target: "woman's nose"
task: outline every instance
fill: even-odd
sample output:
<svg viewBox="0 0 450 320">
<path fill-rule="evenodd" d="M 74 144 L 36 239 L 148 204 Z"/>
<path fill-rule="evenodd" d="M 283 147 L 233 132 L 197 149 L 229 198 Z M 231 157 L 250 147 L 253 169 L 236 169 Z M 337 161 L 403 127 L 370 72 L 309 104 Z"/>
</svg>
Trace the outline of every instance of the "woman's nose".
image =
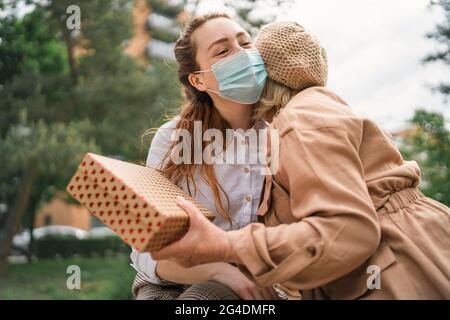
<svg viewBox="0 0 450 320">
<path fill-rule="evenodd" d="M 255 48 L 255 45 L 252 43 L 244 45 L 245 44 L 240 44 L 238 40 L 235 40 L 232 44 L 231 48 L 230 46 L 231 54 L 233 55 L 241 51 L 252 48 Z"/>
<path fill-rule="evenodd" d="M 231 52 L 233 55 L 245 49 L 237 43 L 238 44 L 233 45 L 232 52 Z"/>
</svg>

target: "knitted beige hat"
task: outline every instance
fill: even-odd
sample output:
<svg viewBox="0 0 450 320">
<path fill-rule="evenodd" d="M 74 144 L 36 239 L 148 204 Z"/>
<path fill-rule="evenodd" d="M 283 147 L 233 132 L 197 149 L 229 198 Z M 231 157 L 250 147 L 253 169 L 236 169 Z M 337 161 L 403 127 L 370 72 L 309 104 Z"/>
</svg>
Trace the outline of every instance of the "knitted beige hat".
<svg viewBox="0 0 450 320">
<path fill-rule="evenodd" d="M 287 86 L 295 90 L 301 90 L 313 86 L 326 86 L 328 69 L 326 51 L 321 46 L 317 40 L 301 26 L 294 22 L 276 22 L 264 26 L 259 33 L 256 40 L 256 45 L 264 61 L 269 78 Z"/>
</svg>

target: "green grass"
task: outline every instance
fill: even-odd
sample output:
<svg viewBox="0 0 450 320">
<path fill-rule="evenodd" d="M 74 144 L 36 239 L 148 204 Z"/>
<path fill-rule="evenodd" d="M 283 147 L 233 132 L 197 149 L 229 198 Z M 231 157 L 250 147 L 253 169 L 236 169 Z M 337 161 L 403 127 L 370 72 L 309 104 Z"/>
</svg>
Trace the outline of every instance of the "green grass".
<svg viewBox="0 0 450 320">
<path fill-rule="evenodd" d="M 0 289 L 0 299 L 52 299 L 132 299 L 131 289 L 132 283 L 135 273 L 134 269 L 129 265 L 129 255 L 121 255 L 114 257 L 91 258 L 49 259 L 44 259 L 28 264 L 10 264 L 5 279 L 2 279 L 2 286 Z M 70 265 L 79 265 L 81 272 L 81 289 L 69 290 L 66 285 L 67 278 L 72 275 L 65 272 Z"/>
</svg>

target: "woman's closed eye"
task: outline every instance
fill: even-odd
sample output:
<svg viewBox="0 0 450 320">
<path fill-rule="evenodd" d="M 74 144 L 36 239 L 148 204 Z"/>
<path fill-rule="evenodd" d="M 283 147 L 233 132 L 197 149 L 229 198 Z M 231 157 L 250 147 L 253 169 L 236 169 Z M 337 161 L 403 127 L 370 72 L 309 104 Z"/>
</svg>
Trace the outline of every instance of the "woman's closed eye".
<svg viewBox="0 0 450 320">
<path fill-rule="evenodd" d="M 220 51 L 216 54 L 214 55 L 217 56 L 223 56 L 229 52 L 229 49 L 225 48 L 226 49 L 218 50 Z"/>
<path fill-rule="evenodd" d="M 219 49 L 217 53 L 214 55 L 217 57 L 223 57 L 227 55 L 230 51 L 228 48 L 221 48 L 223 49 Z M 245 42 L 238 44 L 243 48 L 248 48 L 252 46 L 254 44 L 250 41 L 245 41 Z"/>
</svg>

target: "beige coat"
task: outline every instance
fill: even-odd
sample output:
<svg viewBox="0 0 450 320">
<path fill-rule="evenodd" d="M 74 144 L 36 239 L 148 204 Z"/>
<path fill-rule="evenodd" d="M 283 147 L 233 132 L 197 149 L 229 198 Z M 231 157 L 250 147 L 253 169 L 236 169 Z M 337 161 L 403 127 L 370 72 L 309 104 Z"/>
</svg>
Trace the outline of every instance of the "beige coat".
<svg viewBox="0 0 450 320">
<path fill-rule="evenodd" d="M 266 178 L 264 192 L 258 214 L 267 227 L 260 223 L 251 224 L 242 229 L 229 232 L 233 246 L 245 266 L 243 270 L 262 287 L 278 283 L 306 299 L 450 299 L 450 211 L 448 207 L 423 195 L 417 188 L 420 180 L 420 170 L 415 161 L 405 161 L 386 132 L 370 120 L 354 115 L 346 103 L 333 93 L 322 87 L 313 87 L 298 93 L 272 122 L 271 126 L 280 130 L 280 168 L 274 176 Z"/>
</svg>

